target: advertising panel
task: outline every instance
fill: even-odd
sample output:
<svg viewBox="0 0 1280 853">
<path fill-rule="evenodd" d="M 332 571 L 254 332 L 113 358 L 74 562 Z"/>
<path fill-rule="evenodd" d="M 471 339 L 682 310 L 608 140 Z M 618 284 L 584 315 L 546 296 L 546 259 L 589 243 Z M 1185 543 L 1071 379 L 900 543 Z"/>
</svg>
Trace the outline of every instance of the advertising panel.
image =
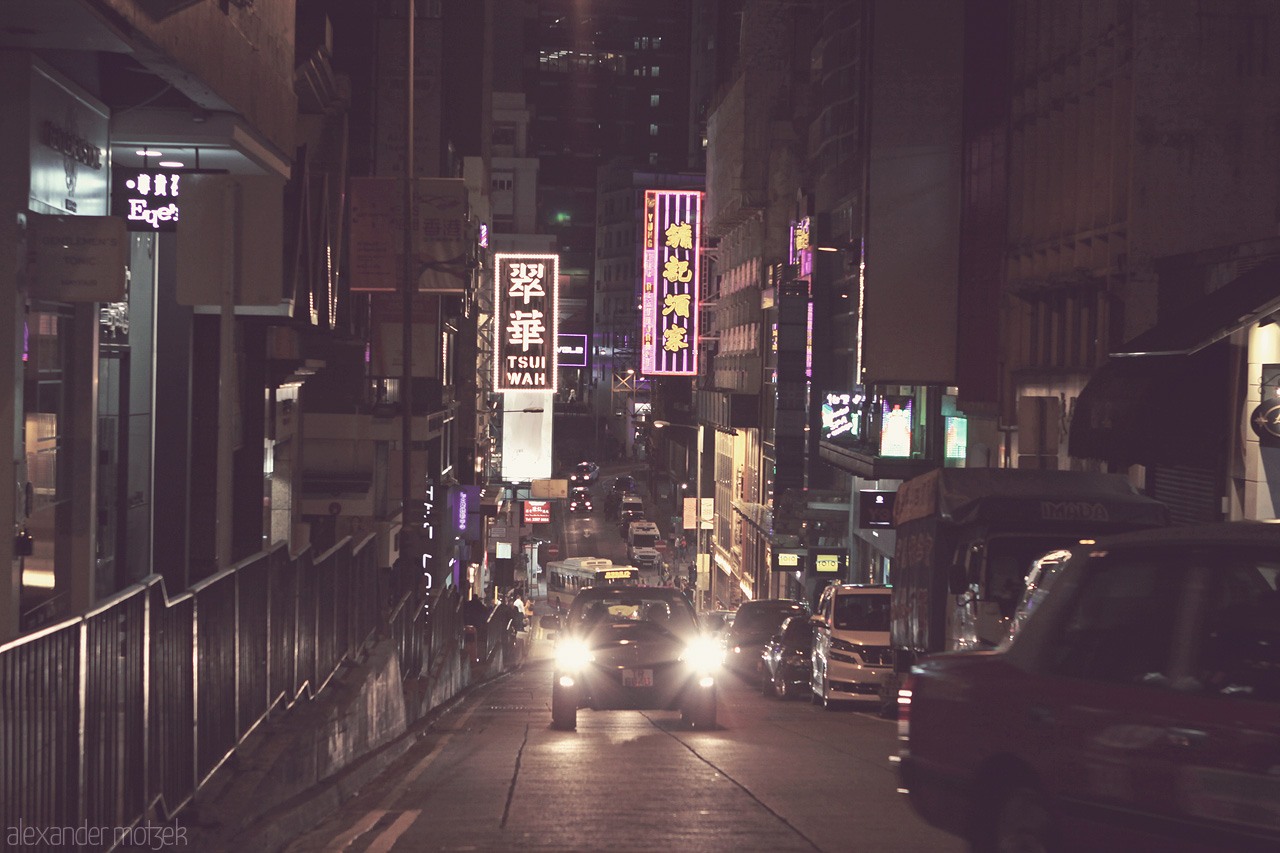
<svg viewBox="0 0 1280 853">
<path fill-rule="evenodd" d="M 865 397 L 861 385 L 850 392 L 828 392 L 822 395 L 821 416 L 821 440 L 846 445 L 854 444 L 861 435 L 861 422 Z"/>
<path fill-rule="evenodd" d="M 910 457 L 912 442 L 912 420 L 913 398 L 904 396 L 887 396 L 882 399 L 880 455 L 886 457 Z"/>
<path fill-rule="evenodd" d="M 559 276 L 558 255 L 496 254 L 495 259 L 494 293 L 496 341 L 494 388 L 499 392 L 512 390 L 550 393 L 556 391 L 558 359 L 557 349 Z"/>
<path fill-rule="evenodd" d="M 350 279 L 352 291 L 399 292 L 404 272 L 404 186 L 402 178 L 354 177 L 350 179 L 350 214 L 349 223 Z M 413 193 L 413 253 L 415 285 L 418 292 L 444 293 L 465 291 L 469 282 L 468 257 L 467 195 L 464 180 L 455 178 L 422 178 L 415 181 Z"/>
<path fill-rule="evenodd" d="M 701 213 L 702 193 L 697 191 L 666 191 L 650 190 L 645 193 L 642 306 L 641 373 L 648 375 L 693 375 L 697 373 L 698 334 L 698 291 L 701 271 L 700 266 Z"/>
<path fill-rule="evenodd" d="M 523 502 L 523 520 L 525 524 L 544 523 L 551 523 L 551 505 L 549 501 L 541 501 L 527 500 Z"/>
</svg>

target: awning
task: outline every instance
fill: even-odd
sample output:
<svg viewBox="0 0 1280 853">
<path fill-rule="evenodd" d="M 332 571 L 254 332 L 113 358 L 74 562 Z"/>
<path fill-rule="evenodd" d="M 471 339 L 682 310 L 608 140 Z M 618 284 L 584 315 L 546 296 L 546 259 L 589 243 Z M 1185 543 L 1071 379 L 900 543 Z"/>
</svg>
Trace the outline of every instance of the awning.
<svg viewBox="0 0 1280 853">
<path fill-rule="evenodd" d="M 1224 341 L 1190 355 L 1155 355 L 1112 358 L 1093 375 L 1076 401 L 1069 432 L 1069 454 L 1074 457 L 1098 459 L 1118 464 L 1176 464 L 1212 467 L 1224 462 L 1231 426 L 1231 402 L 1228 346 Z"/>
<path fill-rule="evenodd" d="M 1243 328 L 1260 321 L 1280 309 L 1280 258 L 1267 261 L 1241 275 L 1222 287 L 1163 316 L 1155 327 L 1127 342 L 1114 356 L 1146 356 L 1168 354 L 1193 354 Z"/>
</svg>

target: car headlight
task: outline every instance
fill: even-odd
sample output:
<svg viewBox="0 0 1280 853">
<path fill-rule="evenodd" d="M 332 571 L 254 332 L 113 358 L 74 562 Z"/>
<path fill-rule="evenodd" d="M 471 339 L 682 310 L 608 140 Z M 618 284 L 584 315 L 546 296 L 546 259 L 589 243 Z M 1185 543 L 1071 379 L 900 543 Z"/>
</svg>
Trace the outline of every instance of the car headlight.
<svg viewBox="0 0 1280 853">
<path fill-rule="evenodd" d="M 723 649 L 713 640 L 709 638 L 698 638 L 687 647 L 680 656 L 680 660 L 688 664 L 699 672 L 712 672 L 719 668 L 723 662 Z"/>
<path fill-rule="evenodd" d="M 566 639 L 557 644 L 555 652 L 555 660 L 557 669 L 569 671 L 577 671 L 596 659 L 594 655 L 585 643 L 579 640 Z"/>
<path fill-rule="evenodd" d="M 830 642 L 830 648 L 848 652 L 855 652 L 860 651 L 860 647 L 846 641 L 836 638 L 832 638 Z"/>
</svg>

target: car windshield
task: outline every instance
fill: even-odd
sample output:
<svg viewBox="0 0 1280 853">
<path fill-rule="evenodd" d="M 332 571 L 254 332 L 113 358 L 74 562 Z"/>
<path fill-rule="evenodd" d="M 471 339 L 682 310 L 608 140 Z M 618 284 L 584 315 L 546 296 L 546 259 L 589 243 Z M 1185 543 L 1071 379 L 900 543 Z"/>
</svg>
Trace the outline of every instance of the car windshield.
<svg viewBox="0 0 1280 853">
<path fill-rule="evenodd" d="M 883 594 L 854 593 L 838 595 L 834 601 L 833 627 L 838 630 L 886 632 L 890 630 L 889 617 L 891 596 Z"/>
<path fill-rule="evenodd" d="M 580 595 L 572 605 L 569 620 L 570 624 L 588 627 L 610 623 L 648 623 L 679 634 L 691 634 L 697 631 L 696 616 L 688 602 L 678 591 L 661 588 L 647 589 L 622 588 L 614 590 L 592 590 L 589 595 Z"/>
<path fill-rule="evenodd" d="M 592 464 L 584 462 L 578 464 L 575 470 L 579 473 L 583 473 L 587 474 L 591 473 L 592 469 Z"/>
<path fill-rule="evenodd" d="M 813 632 L 807 616 L 797 616 L 787 619 L 784 623 L 782 629 L 783 638 L 787 641 L 804 647 L 811 646 Z"/>
<path fill-rule="evenodd" d="M 737 633 L 744 633 L 774 632 L 788 616 L 804 613 L 803 606 L 796 604 L 787 604 L 764 607 L 744 607 L 739 610 L 732 626 Z"/>
</svg>

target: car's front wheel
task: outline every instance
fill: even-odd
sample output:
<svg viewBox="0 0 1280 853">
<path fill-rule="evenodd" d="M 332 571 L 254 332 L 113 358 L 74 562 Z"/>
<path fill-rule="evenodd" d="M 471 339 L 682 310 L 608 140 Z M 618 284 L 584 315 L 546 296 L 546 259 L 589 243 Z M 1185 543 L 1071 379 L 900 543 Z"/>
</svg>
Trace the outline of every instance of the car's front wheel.
<svg viewBox="0 0 1280 853">
<path fill-rule="evenodd" d="M 577 712 L 576 699 L 569 690 L 557 684 L 553 686 L 552 705 L 552 728 L 559 730 L 570 731 L 576 729 L 576 716 Z"/>
</svg>

